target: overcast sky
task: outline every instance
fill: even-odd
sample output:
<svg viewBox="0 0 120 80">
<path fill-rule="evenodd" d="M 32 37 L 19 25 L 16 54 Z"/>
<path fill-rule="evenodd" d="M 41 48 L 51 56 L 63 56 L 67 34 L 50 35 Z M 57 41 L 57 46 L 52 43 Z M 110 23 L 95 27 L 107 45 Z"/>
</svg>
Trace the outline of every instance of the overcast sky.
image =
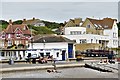
<svg viewBox="0 0 120 80">
<path fill-rule="evenodd" d="M 31 1 L 27 2 L 15 2 L 15 0 L 4 0 L 3 2 L 2 0 L 2 5 L 0 7 L 2 12 L 1 15 L 2 13 L 2 18 L 0 18 L 0 19 L 9 20 L 9 19 L 16 20 L 25 18 L 27 19 L 34 18 L 32 17 L 38 18 L 44 20 L 48 20 L 58 22 L 62 22 L 67 21 L 71 18 L 76 18 L 80 17 L 84 19 L 87 17 L 91 17 L 91 19 L 94 15 L 94 18 L 100 18 L 102 19 L 104 17 L 109 17 L 118 19 L 118 2 L 113 2 L 110 0 L 105 0 L 110 2 L 87 2 L 88 1 L 86 0 L 86 2 L 30 2 Z M 13 1 L 14 2 L 9 2 L 9 1 Z M 95 0 L 91 0 L 93 1 Z"/>
</svg>

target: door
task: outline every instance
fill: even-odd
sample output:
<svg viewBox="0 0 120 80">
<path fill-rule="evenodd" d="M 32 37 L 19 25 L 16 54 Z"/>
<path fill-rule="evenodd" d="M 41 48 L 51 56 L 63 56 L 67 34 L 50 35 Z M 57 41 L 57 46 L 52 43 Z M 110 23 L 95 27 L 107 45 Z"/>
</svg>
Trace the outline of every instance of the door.
<svg viewBox="0 0 120 80">
<path fill-rule="evenodd" d="M 44 57 L 44 53 L 40 53 L 40 57 Z"/>
<path fill-rule="evenodd" d="M 73 58 L 73 44 L 68 44 L 68 58 Z"/>
<path fill-rule="evenodd" d="M 64 49 L 62 52 L 62 60 L 65 60 L 65 55 L 66 51 Z"/>
</svg>

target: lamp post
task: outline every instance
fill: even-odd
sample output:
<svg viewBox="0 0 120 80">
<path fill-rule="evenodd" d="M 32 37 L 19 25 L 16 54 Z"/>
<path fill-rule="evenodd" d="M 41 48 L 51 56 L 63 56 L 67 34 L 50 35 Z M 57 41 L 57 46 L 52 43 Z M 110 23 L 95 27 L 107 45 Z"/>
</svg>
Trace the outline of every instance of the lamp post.
<svg viewBox="0 0 120 80">
<path fill-rule="evenodd" d="M 45 42 L 46 42 L 44 38 L 43 39 L 43 45 L 44 55 L 45 53 Z"/>
</svg>

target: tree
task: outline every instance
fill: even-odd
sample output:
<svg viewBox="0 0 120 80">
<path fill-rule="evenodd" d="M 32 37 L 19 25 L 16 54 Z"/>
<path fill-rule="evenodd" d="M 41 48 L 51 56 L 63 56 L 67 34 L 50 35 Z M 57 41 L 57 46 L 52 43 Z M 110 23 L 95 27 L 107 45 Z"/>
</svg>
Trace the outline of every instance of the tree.
<svg viewBox="0 0 120 80">
<path fill-rule="evenodd" d="M 22 24 L 24 22 L 21 20 L 16 20 L 18 21 L 14 21 L 13 24 Z"/>
<path fill-rule="evenodd" d="M 2 30 L 6 28 L 7 27 L 9 23 L 8 22 L 4 20 L 0 20 L 0 28 L 2 28 Z"/>
</svg>

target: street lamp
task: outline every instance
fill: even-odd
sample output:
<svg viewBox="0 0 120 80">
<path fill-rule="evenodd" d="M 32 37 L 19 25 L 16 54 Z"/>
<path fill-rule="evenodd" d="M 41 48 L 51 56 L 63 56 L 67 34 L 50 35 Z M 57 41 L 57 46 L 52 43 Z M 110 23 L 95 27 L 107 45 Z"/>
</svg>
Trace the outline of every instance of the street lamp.
<svg viewBox="0 0 120 80">
<path fill-rule="evenodd" d="M 44 38 L 43 39 L 43 45 L 44 55 L 45 53 L 45 42 L 46 42 Z"/>
</svg>

